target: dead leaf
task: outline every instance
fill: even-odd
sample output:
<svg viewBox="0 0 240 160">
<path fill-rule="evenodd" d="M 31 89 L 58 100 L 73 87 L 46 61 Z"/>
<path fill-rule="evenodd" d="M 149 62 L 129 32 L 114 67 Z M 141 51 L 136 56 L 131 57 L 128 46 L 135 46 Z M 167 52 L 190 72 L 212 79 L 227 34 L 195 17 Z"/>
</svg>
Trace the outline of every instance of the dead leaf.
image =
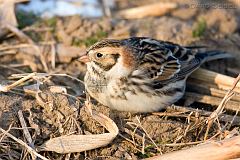
<svg viewBox="0 0 240 160">
<path fill-rule="evenodd" d="M 53 151 L 59 153 L 63 153 L 61 154 L 67 153 L 80 152 L 89 150 L 97 148 L 108 145 L 118 134 L 119 131 L 117 126 L 116 126 L 115 122 L 108 117 L 100 113 L 98 113 L 94 111 L 93 110 L 91 116 L 109 131 L 109 133 L 106 133 L 94 135 L 75 135 L 63 136 L 55 138 L 49 140 L 39 147 L 36 149 L 39 151 Z"/>
</svg>

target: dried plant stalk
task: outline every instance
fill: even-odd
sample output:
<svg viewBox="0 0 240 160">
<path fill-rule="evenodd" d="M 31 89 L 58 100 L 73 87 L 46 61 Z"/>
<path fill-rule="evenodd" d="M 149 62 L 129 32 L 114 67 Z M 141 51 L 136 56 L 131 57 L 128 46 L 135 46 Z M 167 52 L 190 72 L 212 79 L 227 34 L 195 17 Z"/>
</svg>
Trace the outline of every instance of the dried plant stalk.
<svg viewBox="0 0 240 160">
<path fill-rule="evenodd" d="M 240 73 L 236 79 L 235 79 L 231 88 L 227 93 L 219 105 L 217 109 L 213 112 L 212 113 L 208 118 L 207 123 L 208 121 L 208 124 L 204 139 L 206 140 L 208 135 L 208 132 L 213 123 L 222 112 L 225 107 L 226 109 L 226 105 L 230 99 L 234 96 L 235 92 L 234 91 L 240 80 Z M 237 110 L 238 112 L 240 108 L 238 104 L 238 110 Z"/>
<path fill-rule="evenodd" d="M 0 85 L 0 92 L 7 92 L 13 88 L 19 85 L 28 80 L 32 78 L 36 75 L 35 71 L 34 73 L 29 74 L 17 81 L 9 85 L 5 86 Z"/>
<path fill-rule="evenodd" d="M 178 7 L 176 3 L 172 3 L 168 2 L 169 3 L 159 2 L 159 3 L 149 4 L 151 5 L 146 5 L 134 8 L 128 9 L 123 10 L 118 13 L 118 17 L 119 16 L 123 18 L 130 19 L 137 19 L 146 17 L 151 16 L 161 16 Z"/>
<path fill-rule="evenodd" d="M 239 158 L 240 152 L 240 136 L 236 136 L 231 138 L 216 142 L 208 142 L 191 148 L 183 150 L 173 152 L 150 158 L 144 159 L 147 160 L 160 160 L 158 159 L 165 160 L 187 160 L 185 159 L 192 160 L 208 160 L 206 159 L 213 160 L 223 160 L 235 158 Z"/>
<path fill-rule="evenodd" d="M 186 92 L 184 96 L 187 99 L 192 99 L 193 101 L 209 104 L 217 106 L 221 103 L 222 99 L 222 98 L 211 96 L 199 94 L 191 92 Z M 226 107 L 227 111 L 228 110 L 236 111 L 240 109 L 239 107 L 240 103 L 240 102 L 234 101 L 231 100 Z"/>
<path fill-rule="evenodd" d="M 34 150 L 34 143 L 31 136 L 29 130 L 28 132 L 26 121 L 25 123 L 24 117 L 21 109 L 20 111 L 19 109 L 18 114 L 19 120 L 23 130 L 23 132 L 27 141 L 28 141 L 30 148 L 31 146 Z"/>
<path fill-rule="evenodd" d="M 200 115 L 205 117 L 209 117 L 212 113 L 213 112 L 197 109 L 189 107 L 186 107 L 173 105 L 171 106 L 166 107 L 167 111 L 174 111 L 179 113 L 188 113 L 193 112 L 194 114 L 198 113 Z M 223 114 L 222 113 L 219 117 L 219 121 L 222 122 L 226 122 L 224 123 L 231 122 L 232 120 L 232 125 L 239 125 L 240 121 L 240 117 L 237 116 L 235 117 L 231 115 Z M 163 115 L 163 117 L 165 113 L 163 112 L 156 112 L 155 114 L 155 112 L 152 114 L 157 115 Z M 167 112 L 169 115 L 166 116 L 176 116 L 177 118 L 178 114 L 177 116 L 175 115 L 170 115 L 172 114 Z M 195 121 L 196 119 L 196 117 L 194 117 L 190 120 Z M 180 116 L 182 114 L 179 114 L 179 115 Z"/>
<path fill-rule="evenodd" d="M 10 138 L 12 139 L 21 145 L 26 148 L 29 153 L 35 155 L 43 160 L 50 160 L 45 157 L 36 152 L 34 149 L 29 146 L 24 142 L 20 139 L 17 138 L 3 129 L 1 128 L 0 127 L 0 131 Z"/>
<path fill-rule="evenodd" d="M 195 79 L 191 79 L 191 77 L 187 82 L 187 88 L 192 92 L 196 92 L 202 94 L 207 95 L 211 94 L 209 95 L 216 97 L 223 98 L 227 92 L 227 90 L 223 90 L 218 88 L 217 85 L 211 84 L 210 84 L 207 82 L 200 81 Z M 232 99 L 232 100 L 240 102 L 240 94 L 235 96 Z"/>
<path fill-rule="evenodd" d="M 200 68 L 192 74 L 191 75 L 190 77 L 194 79 L 201 80 L 199 81 L 207 82 L 211 84 L 214 84 L 218 86 L 218 88 L 227 90 L 230 89 L 231 89 L 232 83 L 233 85 L 235 79 L 232 77 L 221 74 L 215 72 Z M 235 91 L 239 93 L 240 93 L 240 84 L 239 84 L 235 87 Z"/>
</svg>

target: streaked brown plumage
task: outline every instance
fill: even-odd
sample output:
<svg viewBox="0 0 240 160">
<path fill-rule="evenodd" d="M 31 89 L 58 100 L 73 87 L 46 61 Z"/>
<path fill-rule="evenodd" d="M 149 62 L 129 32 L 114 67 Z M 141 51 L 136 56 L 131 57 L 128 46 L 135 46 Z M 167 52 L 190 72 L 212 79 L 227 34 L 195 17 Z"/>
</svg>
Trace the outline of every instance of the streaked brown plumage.
<svg viewBox="0 0 240 160">
<path fill-rule="evenodd" d="M 184 95 L 186 78 L 205 61 L 228 57 L 224 52 L 214 51 L 199 53 L 198 47 L 183 47 L 179 45 L 168 42 L 142 37 L 132 37 L 132 38 L 120 40 L 113 40 L 109 39 L 98 42 L 89 48 L 86 56 L 81 57 L 80 60 L 87 63 L 87 71 L 85 79 L 86 90 L 90 95 L 101 103 L 114 109 L 123 111 L 144 112 L 150 112 L 159 110 L 179 100 Z"/>
</svg>

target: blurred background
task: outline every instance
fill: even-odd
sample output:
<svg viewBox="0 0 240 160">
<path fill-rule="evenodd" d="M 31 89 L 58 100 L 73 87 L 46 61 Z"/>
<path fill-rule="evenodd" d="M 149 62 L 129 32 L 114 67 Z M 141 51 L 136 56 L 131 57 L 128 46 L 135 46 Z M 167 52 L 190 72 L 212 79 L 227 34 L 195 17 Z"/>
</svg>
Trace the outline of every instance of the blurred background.
<svg viewBox="0 0 240 160">
<path fill-rule="evenodd" d="M 81 48 L 83 52 L 89 46 L 101 39 L 108 38 L 126 38 L 132 36 L 145 36 L 167 41 L 171 41 L 183 45 L 193 45 L 208 46 L 212 49 L 216 48 L 227 51 L 234 55 L 237 59 L 231 64 L 234 67 L 227 72 L 237 73 L 238 69 L 234 68 L 240 64 L 239 52 L 240 14 L 240 0 L 216 0 L 212 1 L 202 0 L 185 0 L 180 2 L 176 0 L 83 0 L 11 0 L 7 1 L 1 0 L 2 21 L 11 24 L 21 30 L 31 38 L 34 42 L 41 43 L 45 43 L 46 48 L 48 42 L 57 44 Z M 77 50 L 78 54 L 73 53 L 68 57 L 69 59 L 82 55 Z M 0 31 L 0 38 L 5 38 L 5 31 Z M 37 68 L 45 71 L 48 68 L 45 64 L 45 68 Z M 59 54 L 58 54 L 60 59 L 65 59 Z M 31 69 L 36 70 L 36 65 L 34 69 L 32 65 Z M 56 62 L 62 62 L 58 58 Z M 21 51 L 27 52 L 26 48 Z"/>
</svg>

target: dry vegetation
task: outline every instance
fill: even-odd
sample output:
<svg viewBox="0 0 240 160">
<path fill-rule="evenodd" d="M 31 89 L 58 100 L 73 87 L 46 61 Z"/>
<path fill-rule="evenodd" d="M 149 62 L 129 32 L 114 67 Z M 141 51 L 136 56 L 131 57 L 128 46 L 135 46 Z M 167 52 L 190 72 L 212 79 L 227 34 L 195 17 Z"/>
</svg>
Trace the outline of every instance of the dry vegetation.
<svg viewBox="0 0 240 160">
<path fill-rule="evenodd" d="M 222 159 L 239 158 L 239 133 L 240 119 L 239 115 L 240 99 L 240 86 L 239 82 L 240 64 L 240 9 L 208 9 L 199 7 L 193 8 L 186 7 L 194 2 L 184 3 L 177 3 L 173 0 L 167 4 L 152 0 L 147 1 L 131 0 L 133 1 L 116 0 L 117 5 L 110 17 L 105 17 L 98 19 L 89 19 L 78 16 L 66 17 L 56 17 L 45 20 L 39 18 L 34 15 L 21 12 L 16 12 L 16 21 L 13 1 L 0 1 L 0 109 L 0 159 L 39 159 L 139 159 L 152 157 L 152 159 L 177 159 L 181 158 L 188 159 Z M 131 36 L 146 36 L 178 43 L 184 45 L 192 45 L 209 46 L 209 49 L 217 49 L 229 52 L 235 58 L 226 60 L 220 60 L 204 64 L 202 69 L 196 72 L 189 78 L 187 90 L 185 97 L 175 104 L 160 112 L 145 114 L 137 114 L 114 111 L 92 100 L 92 104 L 87 101 L 82 80 L 86 69 L 86 67 L 75 59 L 82 55 L 87 47 L 99 40 L 105 38 L 122 38 Z M 239 8 L 237 1 L 232 0 L 225 2 Z M 160 8 L 161 12 L 156 12 Z"/>
</svg>

